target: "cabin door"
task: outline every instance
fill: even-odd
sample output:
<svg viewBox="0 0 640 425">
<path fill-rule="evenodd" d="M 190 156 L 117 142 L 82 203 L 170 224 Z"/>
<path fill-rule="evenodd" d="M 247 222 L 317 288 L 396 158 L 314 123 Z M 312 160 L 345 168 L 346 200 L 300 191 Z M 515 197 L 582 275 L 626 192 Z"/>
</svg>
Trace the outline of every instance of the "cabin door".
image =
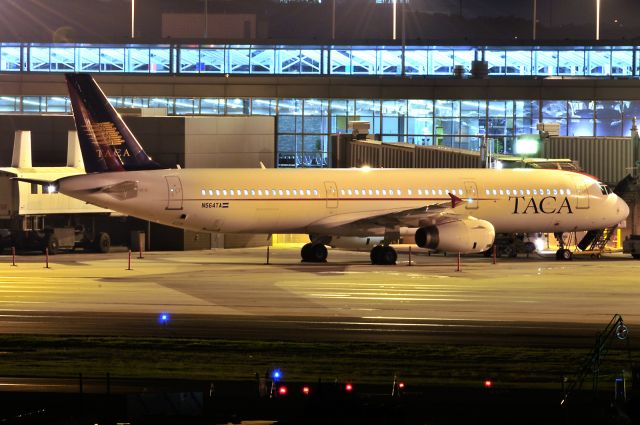
<svg viewBox="0 0 640 425">
<path fill-rule="evenodd" d="M 589 198 L 588 187 L 582 179 L 576 179 L 577 196 L 576 197 L 576 208 L 581 209 L 589 209 Z"/>
<path fill-rule="evenodd" d="M 168 195 L 167 210 L 181 210 L 183 207 L 183 192 L 181 182 L 179 176 L 165 176 L 167 184 Z"/>
<path fill-rule="evenodd" d="M 338 208 L 338 196 L 337 187 L 335 182 L 324 182 L 325 187 L 326 191 L 326 208 Z"/>
</svg>

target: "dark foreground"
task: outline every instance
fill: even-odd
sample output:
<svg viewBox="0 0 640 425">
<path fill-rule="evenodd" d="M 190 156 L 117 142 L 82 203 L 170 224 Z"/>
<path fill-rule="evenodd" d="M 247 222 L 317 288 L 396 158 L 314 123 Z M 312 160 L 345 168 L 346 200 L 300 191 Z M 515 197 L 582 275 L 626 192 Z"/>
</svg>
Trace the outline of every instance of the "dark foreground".
<svg viewBox="0 0 640 425">
<path fill-rule="evenodd" d="M 316 383 L 308 385 L 309 393 L 305 396 L 302 383 L 281 384 L 275 387 L 275 394 L 270 396 L 270 384 L 260 386 L 258 380 L 249 382 L 160 381 L 95 380 L 78 378 L 72 381 L 49 379 L 49 384 L 65 392 L 0 392 L 1 424 L 221 424 L 261 420 L 286 424 L 504 424 L 615 424 L 638 423 L 640 406 L 636 394 L 628 393 L 628 401 L 615 401 L 609 392 L 594 393 L 583 391 L 575 394 L 564 407 L 559 406 L 560 392 L 548 390 L 523 390 L 492 388 L 420 387 L 391 395 L 392 386 L 355 385 L 349 393 L 343 383 Z M 287 395 L 279 395 L 279 388 L 286 385 Z"/>
</svg>

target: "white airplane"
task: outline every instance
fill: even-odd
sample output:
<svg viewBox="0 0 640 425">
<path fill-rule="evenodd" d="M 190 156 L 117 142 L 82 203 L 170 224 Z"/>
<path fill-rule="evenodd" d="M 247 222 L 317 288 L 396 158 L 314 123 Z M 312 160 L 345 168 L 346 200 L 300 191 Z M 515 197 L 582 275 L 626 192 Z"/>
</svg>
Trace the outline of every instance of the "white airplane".
<svg viewBox="0 0 640 425">
<path fill-rule="evenodd" d="M 91 76 L 87 74 L 66 74 L 71 101 L 87 174 L 60 179 L 55 183 L 60 192 L 98 206 L 162 224 L 197 231 L 240 233 L 303 233 L 311 235 L 311 242 L 302 247 L 301 256 L 304 261 L 319 262 L 327 260 L 327 246 L 333 236 L 382 237 L 382 243 L 370 250 L 373 264 L 395 264 L 397 257 L 395 250 L 389 245 L 403 235 L 413 235 L 419 247 L 447 252 L 476 253 L 491 249 L 496 233 L 568 232 L 609 228 L 616 225 L 627 217 L 629 209 L 624 201 L 591 176 L 560 170 L 514 169 L 258 169 L 167 169 L 154 162 L 144 151 Z M 557 254 L 558 259 L 571 259 L 571 252 L 561 247 Z"/>
</svg>

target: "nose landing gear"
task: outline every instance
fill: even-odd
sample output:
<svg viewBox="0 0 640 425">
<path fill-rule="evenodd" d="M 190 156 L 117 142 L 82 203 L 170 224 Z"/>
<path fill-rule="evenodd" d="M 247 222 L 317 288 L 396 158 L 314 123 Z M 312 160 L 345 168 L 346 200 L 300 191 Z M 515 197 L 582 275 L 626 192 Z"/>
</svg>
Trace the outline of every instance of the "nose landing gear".
<svg viewBox="0 0 640 425">
<path fill-rule="evenodd" d="M 563 237 L 563 233 L 554 233 L 554 236 L 558 242 L 560 248 L 556 252 L 556 260 L 563 261 L 571 261 L 573 258 L 573 254 L 570 250 L 565 248 Z"/>
</svg>

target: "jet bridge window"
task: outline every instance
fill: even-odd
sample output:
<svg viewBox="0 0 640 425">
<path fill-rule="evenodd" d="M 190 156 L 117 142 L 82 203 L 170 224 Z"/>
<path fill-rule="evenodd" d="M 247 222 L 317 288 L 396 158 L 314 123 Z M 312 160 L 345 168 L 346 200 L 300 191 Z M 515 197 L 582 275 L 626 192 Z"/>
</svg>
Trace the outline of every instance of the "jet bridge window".
<svg viewBox="0 0 640 425">
<path fill-rule="evenodd" d="M 36 183 L 31 183 L 31 194 L 38 194 L 38 184 Z"/>
</svg>

